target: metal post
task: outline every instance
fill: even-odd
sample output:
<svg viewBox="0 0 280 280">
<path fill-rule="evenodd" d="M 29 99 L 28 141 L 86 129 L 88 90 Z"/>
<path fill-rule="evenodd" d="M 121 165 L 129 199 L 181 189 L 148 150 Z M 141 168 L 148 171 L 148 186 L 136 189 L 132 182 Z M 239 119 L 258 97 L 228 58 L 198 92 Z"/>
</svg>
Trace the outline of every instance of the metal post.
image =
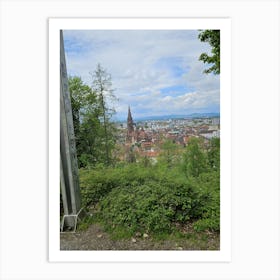
<svg viewBox="0 0 280 280">
<path fill-rule="evenodd" d="M 77 160 L 75 139 L 73 121 L 71 102 L 70 94 L 68 86 L 68 80 L 66 66 L 64 47 L 63 36 L 62 29 L 60 32 L 60 183 L 63 203 L 64 213 L 61 225 L 61 232 L 66 228 L 76 229 L 78 219 L 81 212 L 81 203 Z"/>
</svg>

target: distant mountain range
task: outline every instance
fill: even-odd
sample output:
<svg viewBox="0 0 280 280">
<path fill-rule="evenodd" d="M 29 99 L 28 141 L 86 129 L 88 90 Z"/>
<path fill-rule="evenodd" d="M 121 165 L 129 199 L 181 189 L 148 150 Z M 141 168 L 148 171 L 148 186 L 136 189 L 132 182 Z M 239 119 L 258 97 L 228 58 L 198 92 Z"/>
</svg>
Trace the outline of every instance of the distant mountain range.
<svg viewBox="0 0 280 280">
<path fill-rule="evenodd" d="M 220 117 L 220 114 L 218 113 L 192 113 L 194 114 L 180 115 L 171 115 L 153 116 L 149 116 L 140 118 L 136 118 L 133 120 L 137 121 L 154 120 L 161 120 L 178 119 L 185 119 L 202 118 L 207 118 Z"/>
<path fill-rule="evenodd" d="M 186 119 L 203 118 L 207 118 L 220 117 L 220 113 L 191 113 L 193 114 L 181 115 L 167 115 L 155 116 L 151 116 L 136 118 L 138 117 L 133 118 L 135 122 L 136 121 L 143 121 L 156 120 L 160 120 L 179 119 Z M 119 122 L 124 122 L 127 120 L 122 120 Z"/>
</svg>

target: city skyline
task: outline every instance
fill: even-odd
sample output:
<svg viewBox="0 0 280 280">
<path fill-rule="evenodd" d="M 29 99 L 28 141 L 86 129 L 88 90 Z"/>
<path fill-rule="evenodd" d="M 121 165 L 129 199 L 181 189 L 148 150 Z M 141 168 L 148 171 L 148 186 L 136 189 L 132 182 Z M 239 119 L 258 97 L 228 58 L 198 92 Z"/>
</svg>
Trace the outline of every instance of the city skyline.
<svg viewBox="0 0 280 280">
<path fill-rule="evenodd" d="M 98 63 L 111 75 L 114 93 L 118 100 L 114 105 L 116 112 L 115 120 L 125 120 L 129 105 L 135 119 L 151 116 L 170 115 L 186 115 L 196 113 L 220 113 L 220 100 L 219 75 L 206 74 L 202 72 L 207 66 L 197 59 L 202 52 L 210 53 L 209 44 L 200 42 L 198 38 L 199 31 L 195 30 L 80 30 L 65 30 L 64 35 L 67 69 L 68 75 L 81 77 L 84 82 L 91 86 L 90 72 L 94 72 Z"/>
</svg>

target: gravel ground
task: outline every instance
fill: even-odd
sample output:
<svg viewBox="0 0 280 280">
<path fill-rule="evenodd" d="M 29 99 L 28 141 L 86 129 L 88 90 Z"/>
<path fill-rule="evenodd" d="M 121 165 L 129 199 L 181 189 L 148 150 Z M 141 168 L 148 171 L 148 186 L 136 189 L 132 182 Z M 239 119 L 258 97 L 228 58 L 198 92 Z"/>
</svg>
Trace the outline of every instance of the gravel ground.
<svg viewBox="0 0 280 280">
<path fill-rule="evenodd" d="M 60 250 L 219 250 L 220 242 L 219 234 L 210 232 L 198 235 L 198 239 L 194 239 L 186 236 L 186 238 L 181 238 L 177 240 L 169 239 L 171 240 L 154 240 L 149 236 L 138 235 L 130 239 L 114 240 L 105 232 L 99 224 L 91 224 L 87 230 L 82 231 L 78 231 L 74 233 L 68 232 L 64 232 L 60 234 Z"/>
</svg>

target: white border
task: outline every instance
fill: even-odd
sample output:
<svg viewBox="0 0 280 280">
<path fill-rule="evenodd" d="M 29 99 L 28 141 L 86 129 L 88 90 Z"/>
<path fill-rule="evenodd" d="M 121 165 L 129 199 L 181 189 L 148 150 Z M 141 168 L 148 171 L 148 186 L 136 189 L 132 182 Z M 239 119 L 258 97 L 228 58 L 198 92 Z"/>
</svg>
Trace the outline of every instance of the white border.
<svg viewBox="0 0 280 280">
<path fill-rule="evenodd" d="M 231 82 L 231 75 L 230 71 L 231 67 L 231 22 L 229 18 L 211 19 L 162 18 L 118 18 L 78 19 L 66 19 L 50 18 L 49 23 L 49 136 L 49 260 L 53 262 L 59 262 L 63 261 L 72 262 L 148 262 L 229 262 L 231 258 L 231 159 Z M 129 29 L 133 30 L 140 29 L 152 29 L 156 30 L 165 29 L 221 29 L 221 74 L 220 78 L 221 114 L 221 230 L 221 242 L 219 251 L 112 251 L 60 251 L 59 244 L 60 244 L 59 221 L 58 217 L 59 209 L 59 92 L 59 45 L 59 29 L 101 29 L 105 30 L 122 29 Z"/>
<path fill-rule="evenodd" d="M 176 280 L 188 279 L 207 280 L 235 280 L 239 279 L 272 280 L 280 279 L 279 198 L 279 91 L 279 50 L 280 4 L 278 0 L 225 0 L 221 1 L 211 0 L 148 0 L 114 1 L 42 0 L 38 1 L 22 0 L 0 0 L 0 50 L 1 54 L 0 113 L 0 142 L 1 146 L 0 159 L 0 279 L 66 279 L 104 279 L 129 280 L 133 279 Z M 228 263 L 104 263 L 49 263 L 48 258 L 48 186 L 49 178 L 48 169 L 49 153 L 48 132 L 49 122 L 48 101 L 49 97 L 48 82 L 48 17 L 77 17 L 81 18 L 114 17 L 148 17 L 220 17 L 229 16 L 232 20 L 232 210 L 232 261 Z"/>
</svg>

